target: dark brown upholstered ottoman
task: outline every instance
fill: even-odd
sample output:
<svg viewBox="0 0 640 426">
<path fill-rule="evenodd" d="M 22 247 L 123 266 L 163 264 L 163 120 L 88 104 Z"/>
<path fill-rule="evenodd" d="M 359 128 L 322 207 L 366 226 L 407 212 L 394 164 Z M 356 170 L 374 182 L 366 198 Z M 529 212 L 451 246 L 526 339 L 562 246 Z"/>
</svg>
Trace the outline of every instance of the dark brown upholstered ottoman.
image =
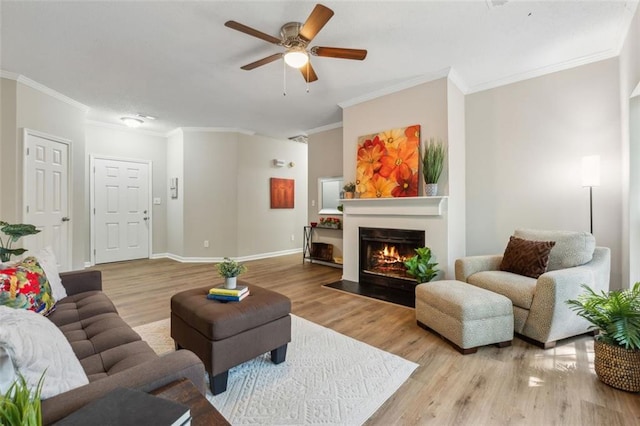
<svg viewBox="0 0 640 426">
<path fill-rule="evenodd" d="M 226 391 L 229 369 L 270 351 L 272 363 L 279 364 L 285 360 L 287 345 L 291 340 L 291 302 L 285 295 L 238 280 L 238 285 L 247 285 L 251 294 L 242 301 L 225 303 L 205 298 L 211 286 L 180 292 L 171 297 L 171 336 L 174 340 L 177 348 L 185 348 L 191 350 L 202 360 L 209 375 L 211 392 L 215 395 Z"/>
</svg>

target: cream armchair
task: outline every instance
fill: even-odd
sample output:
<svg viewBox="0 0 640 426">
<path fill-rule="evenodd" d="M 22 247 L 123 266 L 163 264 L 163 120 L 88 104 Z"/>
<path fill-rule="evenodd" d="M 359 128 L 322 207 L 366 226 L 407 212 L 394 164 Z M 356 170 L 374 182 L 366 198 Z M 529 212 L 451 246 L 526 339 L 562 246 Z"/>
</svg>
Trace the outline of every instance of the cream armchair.
<svg viewBox="0 0 640 426">
<path fill-rule="evenodd" d="M 576 297 L 584 291 L 580 286 L 585 283 L 597 291 L 609 291 L 610 259 L 610 248 L 595 247 L 595 239 L 591 234 L 582 232 L 523 230 L 516 230 L 514 236 L 528 240 L 557 242 L 550 253 L 547 271 L 536 279 L 499 270 L 503 255 L 473 256 L 456 260 L 455 269 L 456 279 L 508 297 L 512 301 L 514 314 L 514 331 L 546 349 L 554 347 L 557 340 L 587 333 L 590 324 L 570 310 L 565 301 Z"/>
</svg>

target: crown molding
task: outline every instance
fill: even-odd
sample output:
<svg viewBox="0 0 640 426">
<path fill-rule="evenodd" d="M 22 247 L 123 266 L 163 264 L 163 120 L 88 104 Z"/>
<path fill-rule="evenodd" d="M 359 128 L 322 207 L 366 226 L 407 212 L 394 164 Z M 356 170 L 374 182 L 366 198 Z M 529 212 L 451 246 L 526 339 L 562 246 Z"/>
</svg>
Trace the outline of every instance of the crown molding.
<svg viewBox="0 0 640 426">
<path fill-rule="evenodd" d="M 305 131 L 306 134 L 309 135 L 331 130 L 343 127 L 343 122 L 341 121 L 339 122 L 333 123 L 318 127 Z"/>
<path fill-rule="evenodd" d="M 20 75 L 15 73 L 3 70 L 0 69 L 0 78 L 3 78 L 11 80 L 17 81 L 20 76 Z"/>
<path fill-rule="evenodd" d="M 142 129 L 136 128 L 130 128 L 124 125 L 109 123 L 93 120 L 85 120 L 85 124 L 89 125 L 116 130 L 131 133 L 141 134 L 150 136 L 161 137 L 166 137 L 166 134 L 149 130 Z"/>
<path fill-rule="evenodd" d="M 216 127 L 180 127 L 183 133 L 194 132 L 200 132 L 223 133 L 238 133 L 251 136 L 256 134 L 255 131 L 238 128 Z"/>
<path fill-rule="evenodd" d="M 254 131 L 238 128 L 214 127 L 178 127 L 164 134 L 165 137 L 169 137 L 178 134 L 182 133 L 199 132 L 224 133 L 237 133 L 251 136 L 256 135 L 256 132 Z"/>
<path fill-rule="evenodd" d="M 183 133 L 183 132 L 182 128 L 178 127 L 166 133 L 165 134 L 164 136 L 168 138 L 175 135 L 182 135 Z"/>
<path fill-rule="evenodd" d="M 0 77 L 13 80 L 39 91 L 56 99 L 81 110 L 86 114 L 91 108 L 42 84 L 28 78 L 22 75 L 2 70 L 0 70 Z"/>
<path fill-rule="evenodd" d="M 580 57 L 570 60 L 524 72 L 471 86 L 466 94 L 469 94 L 495 88 L 522 81 L 542 76 L 580 66 L 615 57 L 620 53 L 612 49 L 608 49 L 594 54 Z"/>
<path fill-rule="evenodd" d="M 456 71 L 452 68 L 451 67 L 447 76 L 450 81 L 465 95 L 468 93 L 469 88 Z"/>
</svg>

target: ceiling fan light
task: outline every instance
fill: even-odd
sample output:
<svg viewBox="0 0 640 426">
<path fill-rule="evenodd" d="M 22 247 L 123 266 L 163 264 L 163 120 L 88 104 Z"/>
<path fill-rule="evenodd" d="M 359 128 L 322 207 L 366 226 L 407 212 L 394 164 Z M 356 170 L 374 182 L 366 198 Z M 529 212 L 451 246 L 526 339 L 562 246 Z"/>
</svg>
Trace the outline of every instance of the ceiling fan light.
<svg viewBox="0 0 640 426">
<path fill-rule="evenodd" d="M 286 64 L 294 68 L 300 68 L 307 64 L 309 60 L 308 55 L 304 49 L 294 49 L 296 50 L 291 50 L 287 52 L 284 56 L 284 60 Z"/>
<path fill-rule="evenodd" d="M 121 120 L 127 126 L 131 128 L 136 128 L 141 126 L 144 122 L 143 120 L 135 118 L 129 117 L 122 117 Z"/>
</svg>

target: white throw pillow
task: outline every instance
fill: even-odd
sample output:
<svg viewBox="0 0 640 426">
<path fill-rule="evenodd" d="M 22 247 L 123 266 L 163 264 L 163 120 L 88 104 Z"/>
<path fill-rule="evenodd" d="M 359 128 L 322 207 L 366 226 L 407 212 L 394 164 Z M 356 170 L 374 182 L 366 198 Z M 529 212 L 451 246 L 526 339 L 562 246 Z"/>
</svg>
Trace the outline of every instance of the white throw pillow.
<svg viewBox="0 0 640 426">
<path fill-rule="evenodd" d="M 67 296 L 66 290 L 62 284 L 57 265 L 57 262 L 53 250 L 49 245 L 39 251 L 34 256 L 42 268 L 50 284 L 52 290 L 52 294 L 55 301 L 58 301 Z"/>
<path fill-rule="evenodd" d="M 43 400 L 64 392 L 89 383 L 88 379 L 80 363 L 74 353 L 67 339 L 57 327 L 47 318 L 31 311 L 0 306 L 0 346 L 9 356 L 16 372 L 21 374 L 34 389 L 44 371 L 46 372 L 41 395 Z M 0 389 L 3 393 L 6 389 Z"/>
</svg>

